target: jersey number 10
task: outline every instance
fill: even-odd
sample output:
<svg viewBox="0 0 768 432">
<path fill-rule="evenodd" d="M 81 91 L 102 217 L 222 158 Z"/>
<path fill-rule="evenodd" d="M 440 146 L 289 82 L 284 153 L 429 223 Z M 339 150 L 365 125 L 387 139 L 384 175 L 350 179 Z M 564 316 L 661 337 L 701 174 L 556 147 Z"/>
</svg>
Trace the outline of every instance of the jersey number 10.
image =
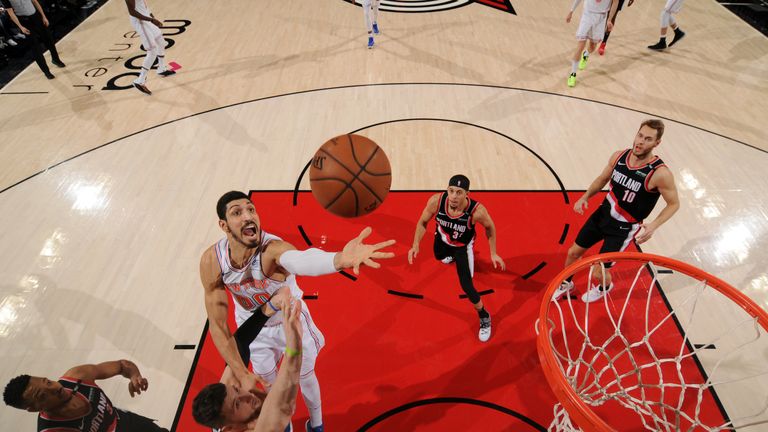
<svg viewBox="0 0 768 432">
<path fill-rule="evenodd" d="M 630 190 L 625 190 L 624 193 L 624 197 L 623 195 L 622 201 L 630 203 L 634 200 L 636 195 L 635 192 L 629 191 Z"/>
</svg>

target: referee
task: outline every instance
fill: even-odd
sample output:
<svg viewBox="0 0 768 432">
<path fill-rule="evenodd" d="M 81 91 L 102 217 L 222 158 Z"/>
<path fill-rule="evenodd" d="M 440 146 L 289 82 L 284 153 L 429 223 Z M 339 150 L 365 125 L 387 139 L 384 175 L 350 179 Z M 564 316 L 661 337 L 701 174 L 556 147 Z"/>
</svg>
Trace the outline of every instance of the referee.
<svg viewBox="0 0 768 432">
<path fill-rule="evenodd" d="M 50 71 L 43 54 L 40 43 L 44 44 L 51 54 L 53 64 L 59 67 L 65 67 L 65 64 L 60 59 L 52 37 L 48 29 L 49 22 L 42 8 L 37 0 L 0 0 L 3 6 L 8 12 L 11 19 L 18 27 L 23 34 L 30 36 L 33 53 L 37 64 L 48 79 L 54 79 L 55 77 Z"/>
</svg>

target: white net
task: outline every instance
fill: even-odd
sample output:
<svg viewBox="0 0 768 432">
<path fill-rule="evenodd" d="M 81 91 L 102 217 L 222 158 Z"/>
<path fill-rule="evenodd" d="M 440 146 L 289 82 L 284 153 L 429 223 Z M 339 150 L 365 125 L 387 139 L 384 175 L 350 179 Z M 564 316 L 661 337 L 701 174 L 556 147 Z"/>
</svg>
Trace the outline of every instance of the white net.
<svg viewBox="0 0 768 432">
<path fill-rule="evenodd" d="M 768 430 L 768 339 L 757 320 L 706 281 L 647 261 L 620 261 L 610 272 L 614 286 L 607 294 L 593 303 L 584 303 L 580 296 L 551 301 L 548 308 L 546 327 L 550 346 L 560 372 L 577 395 L 606 423 L 617 430 L 681 431 Z M 581 269 L 572 275 L 576 287 L 584 287 L 598 275 L 602 281 L 607 276 L 604 264 L 600 261 L 597 266 Z M 557 403 L 549 431 L 579 431 L 564 408 Z"/>
</svg>

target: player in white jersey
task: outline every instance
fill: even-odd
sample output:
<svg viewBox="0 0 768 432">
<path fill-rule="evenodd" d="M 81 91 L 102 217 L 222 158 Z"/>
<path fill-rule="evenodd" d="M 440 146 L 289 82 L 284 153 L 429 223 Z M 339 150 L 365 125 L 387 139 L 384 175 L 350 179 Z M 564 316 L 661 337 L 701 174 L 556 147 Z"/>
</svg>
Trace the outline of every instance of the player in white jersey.
<svg viewBox="0 0 768 432">
<path fill-rule="evenodd" d="M 371 49 L 374 45 L 374 34 L 379 34 L 378 19 L 380 0 L 362 0 L 362 6 L 364 13 L 365 22 L 368 35 L 368 48 Z"/>
<path fill-rule="evenodd" d="M 678 42 L 685 36 L 685 32 L 680 29 L 673 15 L 677 13 L 681 10 L 684 0 L 667 0 L 664 8 L 661 13 L 661 19 L 660 40 L 656 44 L 647 46 L 649 49 L 656 50 L 663 50 L 674 45 Z M 667 27 L 672 27 L 674 34 L 672 41 L 667 46 L 666 39 Z"/>
<path fill-rule="evenodd" d="M 145 85 L 148 72 L 154 64 L 157 58 L 158 64 L 158 75 L 165 77 L 175 74 L 175 71 L 168 69 L 165 60 L 165 40 L 160 29 L 164 24 L 154 16 L 146 5 L 146 0 L 125 0 L 127 5 L 131 23 L 137 33 L 140 37 L 142 44 L 146 50 L 146 54 L 139 77 L 133 82 L 133 86 L 140 91 L 151 96 L 151 92 Z"/>
<path fill-rule="evenodd" d="M 273 316 L 250 347 L 252 366 L 259 379 L 242 364 L 235 340 L 227 325 L 227 291 L 231 292 L 236 304 L 235 317 L 239 325 L 261 306 L 269 303 L 270 296 L 282 286 L 288 285 L 296 298 L 301 299 L 302 293 L 296 283 L 295 275 L 317 276 L 351 268 L 357 273 L 362 264 L 377 268 L 381 266 L 374 259 L 391 258 L 394 254 L 379 250 L 395 243 L 393 239 L 370 246 L 361 242 L 372 232 L 367 227 L 359 236 L 348 243 L 341 252 L 333 253 L 312 249 L 297 251 L 293 245 L 263 231 L 255 206 L 245 193 L 233 191 L 223 195 L 216 204 L 220 227 L 227 237 L 207 249 L 202 256 L 200 266 L 201 279 L 205 292 L 205 304 L 213 341 L 241 387 L 245 389 L 255 389 L 258 381 L 272 384 L 277 374 L 277 365 L 285 349 L 285 336 L 281 326 L 282 312 Z M 319 383 L 314 373 L 315 360 L 324 343 L 323 336 L 314 324 L 306 306 L 302 305 L 301 319 L 304 330 L 302 356 L 301 391 L 310 414 L 307 429 L 311 432 L 323 431 Z"/>
<path fill-rule="evenodd" d="M 571 61 L 571 72 L 566 83 L 570 87 L 576 86 L 576 74 L 577 68 L 581 70 L 585 69 L 588 61 L 589 54 L 593 52 L 602 41 L 606 30 L 611 31 L 613 26 L 612 20 L 615 16 L 618 6 L 618 0 L 584 0 L 584 7 L 577 32 L 576 31 L 577 46 Z M 574 12 L 582 0 L 573 0 L 572 7 L 566 17 L 566 22 L 570 23 Z"/>
</svg>

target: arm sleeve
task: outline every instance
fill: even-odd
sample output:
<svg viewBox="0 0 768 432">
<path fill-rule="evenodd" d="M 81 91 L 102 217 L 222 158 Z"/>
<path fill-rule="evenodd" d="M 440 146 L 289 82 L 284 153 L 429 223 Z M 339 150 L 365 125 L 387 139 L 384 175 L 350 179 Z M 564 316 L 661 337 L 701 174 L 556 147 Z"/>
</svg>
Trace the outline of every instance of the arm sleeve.
<svg viewBox="0 0 768 432">
<path fill-rule="evenodd" d="M 335 252 L 327 252 L 314 248 L 302 251 L 290 250 L 282 253 L 279 258 L 279 265 L 290 273 L 295 275 L 316 276 L 331 274 L 337 272 L 334 263 Z"/>
<path fill-rule="evenodd" d="M 261 308 L 258 308 L 236 331 L 234 335 L 239 353 L 244 365 L 248 367 L 250 355 L 250 345 L 257 336 L 269 318 L 262 312 Z"/>
</svg>

